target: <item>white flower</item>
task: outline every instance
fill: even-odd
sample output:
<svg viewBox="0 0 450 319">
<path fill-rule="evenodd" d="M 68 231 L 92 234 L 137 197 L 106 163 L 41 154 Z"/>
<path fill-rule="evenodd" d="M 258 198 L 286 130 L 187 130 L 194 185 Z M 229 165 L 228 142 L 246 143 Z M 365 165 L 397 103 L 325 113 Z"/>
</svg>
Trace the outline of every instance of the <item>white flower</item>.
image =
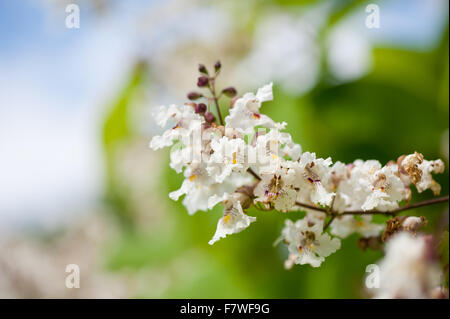
<svg viewBox="0 0 450 319">
<path fill-rule="evenodd" d="M 169 197 L 174 200 L 178 200 L 182 195 L 186 195 L 183 200 L 183 204 L 187 209 L 189 214 L 194 214 L 196 211 L 201 210 L 205 211 L 214 207 L 221 199 L 225 195 L 233 192 L 238 187 L 247 183 L 252 179 L 248 176 L 243 177 L 238 175 L 232 175 L 223 183 L 217 183 L 208 175 L 205 167 L 202 163 L 196 166 L 192 165 L 187 168 L 184 173 L 186 178 L 179 189 L 169 194 Z"/>
<path fill-rule="evenodd" d="M 284 212 L 290 211 L 295 207 L 295 203 L 297 199 L 298 193 L 294 186 L 293 182 L 295 181 L 295 171 L 291 168 L 295 166 L 295 163 L 288 161 L 279 161 L 277 167 L 273 167 L 267 171 L 264 170 L 260 171 L 261 180 L 255 188 L 254 190 L 255 200 L 267 204 L 272 203 L 276 210 Z"/>
<path fill-rule="evenodd" d="M 282 175 L 276 175 L 268 174 L 266 175 L 262 175 L 262 180 L 258 184 L 254 191 L 256 197 L 255 201 L 259 201 L 267 204 L 272 202 L 275 208 L 276 209 L 283 212 L 286 212 L 292 209 L 295 205 L 297 197 L 297 191 L 290 185 L 285 183 L 283 179 Z"/>
<path fill-rule="evenodd" d="M 260 126 L 270 128 L 284 129 L 286 123 L 276 123 L 267 116 L 259 112 L 262 102 L 273 100 L 272 89 L 272 83 L 264 86 L 258 90 L 256 96 L 252 93 L 247 93 L 241 98 L 236 101 L 228 116 L 225 117 L 226 128 L 232 128 L 243 132 L 249 134 L 253 132 L 255 126 Z"/>
<path fill-rule="evenodd" d="M 336 194 L 336 198 L 334 203 L 334 207 L 337 211 L 342 212 L 346 210 L 361 210 L 367 198 L 372 192 L 371 176 L 382 167 L 378 161 L 372 160 L 367 161 L 357 160 L 347 167 L 347 172 L 344 172 L 342 166 L 340 166 L 338 179 L 340 180 L 337 187 Z"/>
<path fill-rule="evenodd" d="M 271 129 L 266 135 L 264 131 L 258 133 L 255 142 L 256 161 L 260 171 L 267 173 L 277 170 L 282 165 L 287 162 L 284 158 L 284 156 L 290 156 L 292 161 L 296 161 L 300 158 L 301 152 L 301 146 L 297 144 L 293 143 L 291 135 L 285 132 L 281 132 L 277 129 Z"/>
<path fill-rule="evenodd" d="M 432 246 L 429 242 L 428 238 L 423 236 L 419 237 L 414 237 L 410 234 L 406 232 L 401 232 L 388 241 L 386 245 L 386 254 L 379 264 L 380 268 L 380 286 L 374 298 L 429 298 L 432 290 L 440 284 L 440 279 L 441 273 L 438 265 L 430 256 L 429 250 Z"/>
<path fill-rule="evenodd" d="M 190 138 L 194 130 L 201 130 L 201 124 L 205 122 L 204 118 L 196 114 L 192 106 L 186 104 L 181 107 L 174 105 L 169 106 L 168 108 L 161 106 L 155 116 L 158 125 L 164 127 L 170 119 L 175 123 L 174 127 L 165 131 L 162 135 L 153 137 L 150 143 L 150 147 L 155 150 L 165 147 L 171 146 L 174 140 Z"/>
<path fill-rule="evenodd" d="M 357 219 L 351 215 L 344 215 L 338 217 L 334 219 L 330 226 L 331 228 L 331 234 L 332 234 L 341 238 L 345 238 L 353 233 L 357 233 L 366 238 L 379 235 L 382 230 L 384 229 L 384 225 L 380 224 L 372 223 L 372 216 L 368 215 L 364 215 Z"/>
<path fill-rule="evenodd" d="M 328 207 L 331 203 L 335 194 L 334 192 L 330 192 L 325 189 L 324 185 L 328 184 L 328 180 L 330 177 L 330 172 L 331 158 L 324 159 L 316 158 L 315 153 L 304 152 L 301 156 L 298 167 L 296 170 L 297 172 L 296 185 L 295 183 L 296 188 L 299 188 L 299 194 L 298 201 L 305 203 L 309 203 L 320 204 Z"/>
<path fill-rule="evenodd" d="M 283 238 L 288 245 L 290 259 L 294 260 L 295 264 L 309 264 L 313 267 L 319 267 L 325 258 L 340 248 L 341 244 L 340 240 L 336 238 L 331 239 L 329 235 L 323 232 L 323 221 L 315 220 L 311 220 L 304 218 L 293 223 L 291 220 L 286 220 L 286 225 L 282 232 Z"/>
<path fill-rule="evenodd" d="M 208 174 L 214 178 L 216 182 L 221 183 L 234 171 L 236 172 L 245 173 L 249 166 L 247 158 L 247 146 L 244 140 L 240 138 L 231 139 L 225 136 L 216 141 L 214 139 L 211 143 L 211 149 L 213 152 L 210 157 L 207 168 Z"/>
<path fill-rule="evenodd" d="M 364 210 L 370 210 L 375 209 L 381 211 L 387 211 L 392 210 L 398 207 L 398 203 L 405 198 L 404 184 L 398 176 L 398 169 L 397 165 L 388 165 L 370 175 L 370 179 L 372 187 L 371 192 L 364 203 L 361 208 Z"/>
<path fill-rule="evenodd" d="M 251 216 L 246 215 L 243 211 L 240 201 L 237 201 L 233 196 L 229 196 L 225 201 L 225 205 L 224 214 L 222 218 L 218 222 L 216 231 L 213 237 L 209 242 L 210 245 L 214 244 L 217 241 L 222 238 L 224 238 L 228 235 L 240 232 L 248 227 L 252 222 L 256 221 L 256 218 Z"/>
<path fill-rule="evenodd" d="M 443 173 L 445 166 L 442 160 L 438 160 L 432 161 L 424 160 L 418 167 L 422 174 L 420 181 L 416 185 L 417 189 L 419 193 L 425 190 L 430 188 L 436 196 L 440 194 L 441 186 L 433 179 L 431 174 Z"/>
</svg>

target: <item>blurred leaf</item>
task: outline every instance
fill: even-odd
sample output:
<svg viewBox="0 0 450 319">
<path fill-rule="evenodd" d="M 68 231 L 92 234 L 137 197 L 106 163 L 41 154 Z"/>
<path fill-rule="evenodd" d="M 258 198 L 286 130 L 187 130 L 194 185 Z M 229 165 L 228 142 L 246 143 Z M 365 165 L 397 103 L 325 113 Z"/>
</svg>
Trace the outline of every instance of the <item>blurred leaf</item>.
<svg viewBox="0 0 450 319">
<path fill-rule="evenodd" d="M 143 87 L 147 73 L 147 67 L 145 63 L 138 62 L 134 67 L 124 87 L 109 111 L 106 117 L 103 129 L 103 145 L 105 154 L 106 168 L 106 182 L 107 186 L 106 197 L 107 202 L 110 203 L 113 210 L 121 220 L 128 224 L 132 223 L 132 212 L 129 207 L 128 198 L 126 194 L 126 189 L 123 188 L 116 171 L 117 167 L 118 153 L 123 145 L 134 136 L 130 118 L 132 105 L 137 94 Z"/>
</svg>

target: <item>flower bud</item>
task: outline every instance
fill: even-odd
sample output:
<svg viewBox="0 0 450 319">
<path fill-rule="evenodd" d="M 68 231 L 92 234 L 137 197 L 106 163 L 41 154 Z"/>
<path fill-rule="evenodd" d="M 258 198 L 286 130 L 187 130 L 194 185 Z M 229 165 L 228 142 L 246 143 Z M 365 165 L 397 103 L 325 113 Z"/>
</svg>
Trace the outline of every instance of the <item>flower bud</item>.
<svg viewBox="0 0 450 319">
<path fill-rule="evenodd" d="M 191 100 L 196 100 L 204 95 L 201 94 L 201 93 L 193 91 L 194 92 L 189 92 L 187 95 L 188 99 Z"/>
<path fill-rule="evenodd" d="M 208 72 L 205 66 L 206 65 L 200 64 L 199 63 L 198 71 L 203 74 L 208 75 Z"/>
<path fill-rule="evenodd" d="M 202 103 L 200 103 L 196 105 L 195 109 L 195 113 L 202 114 L 206 112 L 207 108 L 206 104 Z"/>
<path fill-rule="evenodd" d="M 228 87 L 224 89 L 223 88 L 222 92 L 224 95 L 230 98 L 232 98 L 236 96 L 237 92 L 235 88 L 233 87 Z"/>
<path fill-rule="evenodd" d="M 209 123 L 212 123 L 216 121 L 215 116 L 210 112 L 206 112 L 204 116 L 206 121 Z"/>
<path fill-rule="evenodd" d="M 418 217 L 414 216 L 409 216 L 411 217 L 407 217 L 403 222 L 402 225 L 404 229 L 410 232 L 415 233 L 423 226 L 427 224 L 427 221 L 425 217 L 423 216 Z"/>
<path fill-rule="evenodd" d="M 220 72 L 221 66 L 221 62 L 219 61 L 217 61 L 214 66 L 214 67 L 216 74 L 219 70 Z"/>
<path fill-rule="evenodd" d="M 208 77 L 204 76 L 200 76 L 198 79 L 197 84 L 198 87 L 204 87 L 208 85 L 209 84 L 209 80 Z"/>
</svg>

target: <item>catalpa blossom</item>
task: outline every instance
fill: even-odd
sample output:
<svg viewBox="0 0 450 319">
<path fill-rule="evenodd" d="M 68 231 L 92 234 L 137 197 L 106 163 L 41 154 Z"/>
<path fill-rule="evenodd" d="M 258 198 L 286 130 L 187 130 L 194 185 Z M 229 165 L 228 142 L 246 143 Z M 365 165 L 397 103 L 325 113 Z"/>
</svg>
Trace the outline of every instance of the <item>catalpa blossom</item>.
<svg viewBox="0 0 450 319">
<path fill-rule="evenodd" d="M 292 259 L 295 264 L 309 264 L 314 267 L 319 267 L 326 257 L 333 253 L 340 248 L 341 244 L 340 240 L 337 238 L 331 238 L 327 233 L 323 233 L 323 221 L 305 218 L 295 222 L 295 223 L 290 220 L 286 220 L 286 225 L 282 232 L 282 236 L 284 240 L 288 245 L 289 255 L 290 255 L 289 259 Z"/>
<path fill-rule="evenodd" d="M 256 221 L 256 218 L 245 214 L 243 210 L 240 202 L 234 196 L 228 196 L 224 201 L 225 208 L 223 217 L 219 221 L 217 225 L 217 230 L 213 237 L 209 242 L 210 245 L 214 244 L 217 241 L 222 238 L 224 238 L 228 235 L 232 234 L 237 233 L 247 228 L 252 222 Z"/>
<path fill-rule="evenodd" d="M 221 203 L 224 207 L 223 216 L 219 219 L 216 232 L 210 244 L 231 234 L 237 233 L 247 228 L 257 218 L 247 215 L 248 209 L 276 210 L 285 213 L 301 209 L 307 212 L 306 217 L 295 222 L 287 221 L 281 235 L 288 245 L 289 257 L 286 264 L 308 264 L 317 268 L 326 257 L 340 248 L 340 239 L 356 233 L 363 237 L 378 237 L 384 229 L 383 238 L 387 238 L 397 231 L 394 220 L 389 224 L 390 230 L 386 232 L 384 224 L 374 223 L 370 215 L 376 213 L 386 214 L 400 208 L 399 204 L 411 200 L 411 185 L 415 186 L 420 193 L 430 188 L 435 195 L 440 192 L 440 186 L 431 175 L 444 172 L 444 163 L 440 160 L 428 161 L 419 153 L 401 156 L 396 160 L 383 165 L 377 160 L 356 160 L 351 163 L 333 162 L 331 158 L 318 158 L 314 152 L 303 152 L 301 146 L 293 141 L 291 135 L 285 131 L 286 123 L 277 123 L 261 112 L 264 102 L 273 100 L 272 83 L 239 97 L 234 87 L 229 87 L 216 94 L 215 81 L 221 67 L 219 61 L 214 67 L 213 77 L 204 66 L 200 64 L 197 86 L 209 90 L 209 96 L 199 92 L 190 92 L 187 97 L 193 102 L 203 98 L 206 104 L 190 102 L 180 106 L 160 107 L 155 116 L 158 126 L 171 127 L 152 139 L 150 147 L 154 149 L 171 146 L 170 167 L 185 177 L 181 187 L 168 195 L 176 201 L 184 196 L 183 203 L 190 215 L 199 210 L 207 211 Z M 232 98 L 228 116 L 222 117 L 219 106 L 219 98 L 223 95 Z M 212 114 L 215 107 L 216 115 Z"/>
<path fill-rule="evenodd" d="M 229 115 L 225 118 L 226 128 L 233 128 L 246 133 L 250 133 L 254 132 L 254 127 L 259 126 L 270 128 L 284 129 L 287 123 L 277 123 L 265 115 L 260 113 L 260 109 L 262 102 L 273 100 L 272 87 L 272 83 L 259 88 L 256 94 L 251 93 L 247 93 L 241 98 L 237 100 L 231 109 Z"/>
</svg>

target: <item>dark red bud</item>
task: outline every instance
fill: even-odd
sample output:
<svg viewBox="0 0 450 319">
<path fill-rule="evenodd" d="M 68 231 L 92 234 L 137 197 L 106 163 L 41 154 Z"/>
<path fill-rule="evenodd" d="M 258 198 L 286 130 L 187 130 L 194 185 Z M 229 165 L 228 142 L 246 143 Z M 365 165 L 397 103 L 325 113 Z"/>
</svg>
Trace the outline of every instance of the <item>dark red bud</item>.
<svg viewBox="0 0 450 319">
<path fill-rule="evenodd" d="M 207 108 L 206 104 L 202 103 L 198 103 L 200 104 L 197 104 L 195 108 L 195 112 L 199 114 L 202 114 L 206 112 Z"/>
<path fill-rule="evenodd" d="M 215 72 L 217 73 L 221 68 L 221 62 L 219 61 L 217 61 L 214 66 Z"/>
<path fill-rule="evenodd" d="M 216 121 L 215 116 L 210 112 L 206 112 L 204 116 L 206 121 L 209 123 L 212 123 Z"/>
<path fill-rule="evenodd" d="M 232 98 L 236 96 L 237 92 L 235 88 L 233 87 L 228 87 L 222 90 L 222 91 L 224 95 L 230 98 Z"/>
<path fill-rule="evenodd" d="M 196 100 L 204 95 L 200 94 L 202 93 L 197 92 L 193 91 L 195 92 L 191 92 L 187 94 L 188 99 L 191 100 Z"/>
<path fill-rule="evenodd" d="M 200 64 L 199 65 L 198 69 L 200 73 L 207 75 L 208 75 L 208 72 L 205 66 L 206 65 Z"/>
<path fill-rule="evenodd" d="M 204 87 L 208 85 L 209 84 L 209 80 L 208 77 L 204 76 L 200 76 L 198 79 L 197 86 L 200 87 Z"/>
</svg>

